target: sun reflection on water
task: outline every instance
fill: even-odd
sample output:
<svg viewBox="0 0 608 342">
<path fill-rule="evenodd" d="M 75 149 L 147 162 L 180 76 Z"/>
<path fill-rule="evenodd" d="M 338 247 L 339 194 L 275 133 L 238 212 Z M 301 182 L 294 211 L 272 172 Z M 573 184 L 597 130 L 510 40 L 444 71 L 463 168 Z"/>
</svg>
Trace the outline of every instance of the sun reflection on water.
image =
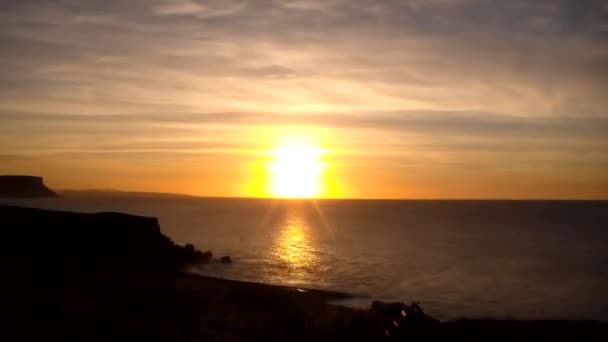
<svg viewBox="0 0 608 342">
<path fill-rule="evenodd" d="M 307 249 L 306 251 L 307 239 L 302 226 L 297 224 L 290 224 L 283 228 L 283 229 L 277 238 L 278 250 L 278 257 L 285 262 L 291 265 L 305 265 L 309 263 Z"/>
<path fill-rule="evenodd" d="M 283 273 L 282 279 L 275 279 L 283 283 L 296 284 L 304 284 L 309 282 L 319 261 L 318 256 L 314 247 L 315 243 L 310 224 L 301 209 L 298 206 L 288 209 L 282 223 L 275 235 L 271 256 L 281 267 L 287 269 L 288 278 L 286 280 Z"/>
</svg>

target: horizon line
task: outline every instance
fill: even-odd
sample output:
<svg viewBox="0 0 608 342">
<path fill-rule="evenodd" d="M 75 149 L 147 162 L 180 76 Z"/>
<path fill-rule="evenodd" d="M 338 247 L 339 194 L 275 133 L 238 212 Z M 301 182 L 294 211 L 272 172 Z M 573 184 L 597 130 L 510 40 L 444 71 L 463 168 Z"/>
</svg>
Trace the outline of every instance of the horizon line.
<svg viewBox="0 0 608 342">
<path fill-rule="evenodd" d="M 460 198 L 456 197 L 434 198 L 402 198 L 380 197 L 376 198 L 372 197 L 285 197 L 242 196 L 199 195 L 181 193 L 165 192 L 143 191 L 120 190 L 110 189 L 60 189 L 62 190 L 54 190 L 59 193 L 70 192 L 85 192 L 134 194 L 155 195 L 190 197 L 212 199 L 248 199 L 271 200 L 292 200 L 296 201 L 307 200 L 321 201 L 328 200 L 357 200 L 368 201 L 372 200 L 381 201 L 608 201 L 608 198 L 480 198 Z"/>
</svg>

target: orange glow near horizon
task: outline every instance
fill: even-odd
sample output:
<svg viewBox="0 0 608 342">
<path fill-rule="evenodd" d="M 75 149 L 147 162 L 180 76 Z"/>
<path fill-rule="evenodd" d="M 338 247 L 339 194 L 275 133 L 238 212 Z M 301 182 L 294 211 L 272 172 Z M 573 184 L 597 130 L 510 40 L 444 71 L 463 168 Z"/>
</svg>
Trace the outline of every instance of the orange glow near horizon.
<svg viewBox="0 0 608 342">
<path fill-rule="evenodd" d="M 2 81 L 0 85 L 0 175 L 31 175 L 44 177 L 45 184 L 54 190 L 99 190 L 182 194 L 209 197 L 348 199 L 608 199 L 608 105 L 606 67 L 608 52 L 605 15 L 589 15 L 584 23 L 560 14 L 572 10 L 570 3 L 553 4 L 550 11 L 530 0 L 504 10 L 504 1 L 485 0 L 482 13 L 521 22 L 514 40 L 509 20 L 471 20 L 467 0 L 415 1 L 423 5 L 404 5 L 405 1 L 237 1 L 169 0 L 139 1 L 136 7 L 125 1 L 101 1 L 95 6 L 75 5 L 76 1 L 53 1 L 41 7 L 24 0 L 2 2 Z M 578 1 L 584 13 L 605 13 L 603 1 Z M 429 20 L 399 20 L 414 15 Z M 568 34 L 553 28 L 567 26 Z"/>
</svg>

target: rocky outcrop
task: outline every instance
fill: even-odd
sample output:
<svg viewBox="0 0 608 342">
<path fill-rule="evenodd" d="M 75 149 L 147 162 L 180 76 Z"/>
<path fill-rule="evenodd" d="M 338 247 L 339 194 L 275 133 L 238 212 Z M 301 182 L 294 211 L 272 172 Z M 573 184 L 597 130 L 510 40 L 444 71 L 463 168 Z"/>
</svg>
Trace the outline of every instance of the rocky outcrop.
<svg viewBox="0 0 608 342">
<path fill-rule="evenodd" d="M 206 251 L 202 253 L 204 263 L 205 262 L 209 262 L 213 257 L 213 255 L 211 251 Z"/>
<path fill-rule="evenodd" d="M 22 176 L 6 175 L 4 176 L 0 176 L 0 197 L 17 197 L 15 198 L 33 197 L 37 198 L 42 197 L 59 197 L 56 193 L 47 187 L 45 185 L 42 177 L 28 176 Z"/>
<path fill-rule="evenodd" d="M 222 263 L 228 264 L 232 263 L 232 260 L 230 256 L 224 256 L 222 257 L 218 260 Z"/>
<path fill-rule="evenodd" d="M 371 310 L 376 313 L 377 320 L 386 337 L 390 337 L 399 340 L 407 339 L 408 337 L 421 336 L 429 337 L 428 332 L 436 331 L 440 323 L 439 321 L 426 314 L 422 309 L 417 302 L 413 302 L 410 306 L 400 302 L 385 302 L 374 300 L 371 305 Z"/>
<path fill-rule="evenodd" d="M 117 213 L 102 213 L 88 214 L 56 211 L 0 205 L 0 218 L 3 222 L 0 226 L 0 267 L 29 267 L 88 269 L 135 270 L 173 270 L 190 263 L 195 263 L 204 259 L 203 254 L 191 245 L 183 247 L 176 244 L 169 238 L 162 234 L 156 218 L 143 217 Z"/>
</svg>

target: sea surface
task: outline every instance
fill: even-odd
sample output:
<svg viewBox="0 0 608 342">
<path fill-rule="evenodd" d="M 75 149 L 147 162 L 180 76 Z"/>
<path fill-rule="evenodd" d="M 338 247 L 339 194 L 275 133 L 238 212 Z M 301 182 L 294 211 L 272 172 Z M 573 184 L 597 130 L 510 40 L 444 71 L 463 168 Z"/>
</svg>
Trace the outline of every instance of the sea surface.
<svg viewBox="0 0 608 342">
<path fill-rule="evenodd" d="M 355 294 L 354 298 L 337 304 L 365 307 L 374 299 L 409 302 L 418 300 L 425 311 L 443 320 L 459 318 L 576 319 L 608 320 L 608 201 L 485 201 L 295 200 L 200 198 L 162 195 L 95 193 L 67 193 L 63 199 L 26 200 L 0 200 L 0 203 L 84 212 L 115 211 L 158 217 L 163 232 L 179 243 L 192 243 L 201 250 L 212 250 L 215 256 L 230 255 L 234 261 L 231 266 L 215 262 L 194 268 L 193 272 L 217 277 L 309 288 L 337 290 Z"/>
</svg>

